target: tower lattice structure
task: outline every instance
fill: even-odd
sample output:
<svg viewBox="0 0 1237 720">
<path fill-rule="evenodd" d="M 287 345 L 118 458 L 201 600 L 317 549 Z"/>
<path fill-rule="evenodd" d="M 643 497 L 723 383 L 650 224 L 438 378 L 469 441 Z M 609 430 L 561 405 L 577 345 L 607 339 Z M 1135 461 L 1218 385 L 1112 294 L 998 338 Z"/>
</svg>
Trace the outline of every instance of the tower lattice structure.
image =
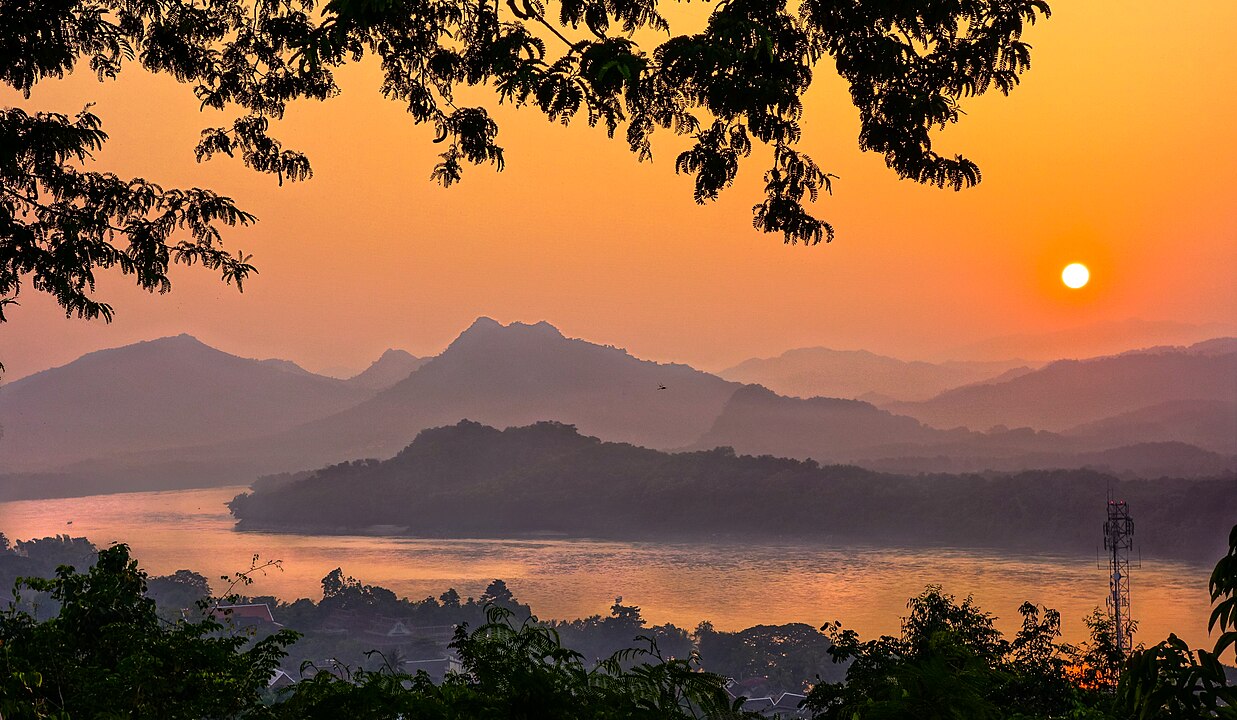
<svg viewBox="0 0 1237 720">
<path fill-rule="evenodd" d="M 1134 525 L 1126 502 L 1114 500 L 1108 500 L 1107 517 L 1104 527 L 1104 545 L 1109 561 L 1109 579 L 1110 589 L 1106 604 L 1114 629 L 1116 649 L 1123 655 L 1129 652 L 1133 627 L 1130 611 L 1130 588 L 1129 581 L 1130 563 L 1129 556 L 1133 546 Z"/>
</svg>

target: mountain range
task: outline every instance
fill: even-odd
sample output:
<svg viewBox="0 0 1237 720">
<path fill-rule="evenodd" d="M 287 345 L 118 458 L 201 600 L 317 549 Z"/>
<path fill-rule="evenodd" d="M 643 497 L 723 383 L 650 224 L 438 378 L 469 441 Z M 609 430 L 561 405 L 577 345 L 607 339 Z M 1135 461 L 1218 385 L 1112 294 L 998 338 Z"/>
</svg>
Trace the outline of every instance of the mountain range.
<svg viewBox="0 0 1237 720">
<path fill-rule="evenodd" d="M 913 416 L 936 427 L 966 426 L 977 430 L 999 425 L 1063 432 L 1131 413 L 1144 416 L 1156 414 L 1155 406 L 1164 406 L 1185 414 L 1214 412 L 1217 404 L 1237 403 L 1237 339 L 1222 339 L 1184 347 L 1163 347 L 1086 360 L 1062 360 L 1000 383 L 983 383 L 950 390 L 926 401 L 885 404 L 886 409 Z"/>
<path fill-rule="evenodd" d="M 926 400 L 942 392 L 964 385 L 1031 372 L 1036 364 L 1020 360 L 978 362 L 956 361 L 937 363 L 906 361 L 861 350 L 844 351 L 820 347 L 792 349 L 775 358 L 753 358 L 718 373 L 721 377 L 746 384 L 759 384 L 780 394 L 805 398 L 824 397 L 867 400 L 878 404 L 882 402 Z"/>
<path fill-rule="evenodd" d="M 1140 476 L 1216 474 L 1237 468 L 1232 428 L 1237 422 L 1237 340 L 1223 339 L 1188 347 L 1164 347 L 1083 361 L 1061 361 L 1032 370 L 1016 362 L 903 367 L 900 379 L 917 372 L 936 380 L 951 372 L 968 384 L 916 402 L 882 401 L 882 407 L 857 399 L 783 396 L 769 388 L 729 380 L 682 365 L 657 363 L 633 357 L 622 349 L 568 338 L 546 322 L 502 324 L 480 317 L 439 355 L 425 359 L 389 350 L 368 369 L 347 381 L 315 375 L 290 362 L 238 358 L 181 335 L 100 352 L 0 387 L 0 498 L 251 482 L 259 474 L 306 470 L 353 459 L 391 457 L 424 429 L 471 420 L 502 428 L 551 421 L 573 425 L 586 435 L 664 451 L 732 447 L 739 453 L 844 462 L 904 473 L 1091 466 Z M 851 394 L 881 394 L 890 388 L 889 358 L 843 353 Z M 821 377 L 839 362 L 837 353 L 810 351 L 802 356 L 823 358 Z M 863 361 L 872 362 L 871 383 L 863 385 Z"/>
<path fill-rule="evenodd" d="M 976 361 L 998 361 L 1015 356 L 1043 362 L 1058 359 L 1095 357 L 1118 354 L 1130 349 L 1130 338 L 1141 338 L 1143 347 L 1155 345 L 1176 346 L 1188 346 L 1213 338 L 1237 335 L 1237 325 L 1216 323 L 1197 324 L 1162 320 L 1156 321 L 1132 318 L 1124 320 L 1095 323 L 1044 333 L 1008 335 L 962 346 L 953 350 L 949 355 Z"/>
<path fill-rule="evenodd" d="M 683 365 L 663 364 L 638 359 L 619 349 L 567 338 L 548 323 L 502 325 L 488 318 L 480 318 L 464 331 L 446 350 L 391 387 L 356 406 L 281 434 L 278 441 L 299 455 L 324 461 L 363 457 L 384 457 L 394 454 L 422 429 L 469 419 L 499 426 L 520 425 L 547 419 L 572 424 L 591 434 L 655 448 L 671 448 L 687 445 L 703 434 L 739 385 Z"/>
</svg>

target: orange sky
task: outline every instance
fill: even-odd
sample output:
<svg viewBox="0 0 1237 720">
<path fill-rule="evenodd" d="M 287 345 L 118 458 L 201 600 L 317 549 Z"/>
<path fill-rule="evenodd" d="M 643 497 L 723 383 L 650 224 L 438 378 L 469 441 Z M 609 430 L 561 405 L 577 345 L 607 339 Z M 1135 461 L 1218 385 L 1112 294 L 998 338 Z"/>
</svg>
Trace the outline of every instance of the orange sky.
<svg viewBox="0 0 1237 720">
<path fill-rule="evenodd" d="M 38 86 L 28 104 L 6 90 L 0 103 L 73 112 L 92 99 L 111 137 L 97 166 L 169 185 L 202 185 L 230 195 L 262 222 L 227 236 L 227 246 L 252 254 L 261 272 L 240 295 L 200 269 L 178 269 L 170 296 L 147 296 L 116 277 L 100 282 L 100 294 L 118 309 L 113 325 L 66 319 L 54 304 L 28 291 L 0 330 L 0 357 L 13 379 L 96 349 L 184 331 L 241 356 L 292 358 L 310 368 L 365 365 L 388 346 L 434 354 L 478 314 L 506 321 L 548 319 L 567 334 L 622 346 L 645 358 L 685 361 L 710 370 L 796 346 L 864 347 L 905 357 L 946 357 L 959 346 L 991 336 L 1041 332 L 1133 317 L 1237 326 L 1237 94 L 1223 90 L 1237 66 L 1229 30 L 1237 24 L 1237 3 L 1219 0 L 1173 5 L 1171 17 L 1150 5 L 1100 1 L 1054 3 L 1054 17 L 1031 30 L 1034 66 L 1012 97 L 995 95 L 966 103 L 967 117 L 938 140 L 942 148 L 966 151 L 985 172 L 981 186 L 958 194 L 897 180 L 877 156 L 858 152 L 856 114 L 841 83 L 823 64 L 807 100 L 803 149 L 836 175 L 835 194 L 814 206 L 839 232 L 832 246 L 792 247 L 750 229 L 750 207 L 758 201 L 762 158 L 752 157 L 722 201 L 702 208 L 692 204 L 690 178 L 674 176 L 673 159 L 682 143 L 668 135 L 655 142 L 656 163 L 640 165 L 622 143 L 584 125 L 563 129 L 532 110 L 498 112 L 508 169 L 470 168 L 462 184 L 446 191 L 427 179 L 437 151 L 431 127 L 415 127 L 399 105 L 379 97 L 377 67 L 367 63 L 341 72 L 342 97 L 296 105 L 276 135 L 312 158 L 315 178 L 284 187 L 225 158 L 197 166 L 191 153 L 200 129 L 228 119 L 199 112 L 189 87 L 131 68 L 120 81 L 100 85 L 89 74 Z M 1067 291 L 1058 280 L 1061 267 L 1075 260 L 1091 266 L 1093 283 L 1081 291 Z"/>
</svg>

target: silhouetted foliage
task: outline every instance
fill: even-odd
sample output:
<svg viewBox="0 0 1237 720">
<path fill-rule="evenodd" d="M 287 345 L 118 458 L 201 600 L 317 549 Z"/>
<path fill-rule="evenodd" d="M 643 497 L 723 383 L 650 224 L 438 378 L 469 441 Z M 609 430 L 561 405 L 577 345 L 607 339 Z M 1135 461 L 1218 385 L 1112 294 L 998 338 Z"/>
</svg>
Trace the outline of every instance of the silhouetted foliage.
<svg viewBox="0 0 1237 720">
<path fill-rule="evenodd" d="M 836 642 L 830 653 L 851 663 L 844 683 L 822 683 L 814 688 L 805 704 L 820 720 L 862 720 L 881 718 L 1119 718 L 1123 720 L 1176 720 L 1237 717 L 1237 688 L 1231 687 L 1219 657 L 1225 647 L 1222 633 L 1213 652 L 1191 649 L 1175 635 L 1150 648 L 1137 648 L 1127 659 L 1116 649 L 1111 621 L 1098 611 L 1086 620 L 1092 638 L 1079 649 L 1057 643 L 1061 618 L 1053 611 L 1043 611 L 1028 603 L 1020 608 L 1024 625 L 1012 642 L 1004 640 L 992 627 L 991 616 L 977 610 L 969 598 L 960 604 L 937 588 L 931 588 L 910 602 L 901 637 L 860 642 L 858 635 L 835 624 L 824 627 Z M 1237 527 L 1233 527 L 1228 554 L 1218 564 L 1210 584 L 1219 617 L 1223 617 L 1234 594 L 1232 557 L 1237 556 Z"/>
<path fill-rule="evenodd" d="M 1237 687 L 1231 686 L 1220 660 L 1237 639 L 1237 524 L 1230 531 L 1228 552 L 1217 564 L 1209 581 L 1209 587 L 1214 607 L 1209 623 L 1209 631 L 1221 630 L 1212 651 L 1201 649 L 1193 650 L 1174 634 L 1153 647 L 1136 650 L 1129 659 L 1117 687 L 1117 706 L 1123 717 L 1139 720 L 1178 720 L 1212 718 L 1237 719 Z"/>
<path fill-rule="evenodd" d="M 393 651 L 409 656 L 401 659 L 424 660 L 443 656 L 452 628 L 459 625 L 477 626 L 485 622 L 487 607 L 502 607 L 520 622 L 532 616 L 532 609 L 517 599 L 500 579 L 491 583 L 481 597 L 462 599 L 456 590 L 449 589 L 436 598 L 412 599 L 398 596 L 387 588 L 363 583 L 337 568 L 322 579 L 323 595 L 317 602 L 307 599 L 288 601 L 269 596 L 249 596 L 238 598 L 238 602 L 267 604 L 278 622 L 301 633 L 302 639 L 289 650 L 290 667 L 295 668 L 306 662 L 321 668 L 339 668 L 351 672 L 363 668 L 374 669 L 388 663 L 399 670 L 398 662 L 389 655 Z M 392 637 L 386 633 L 398 624 L 410 635 Z M 366 655 L 373 650 L 382 650 L 383 659 Z"/>
<path fill-rule="evenodd" d="M 1110 692 L 1115 690 L 1127 659 L 1126 655 L 1118 648 L 1113 617 L 1106 612 L 1097 608 L 1082 620 L 1088 629 L 1088 641 L 1073 650 L 1073 670 L 1076 682 L 1083 687 Z M 1137 631 L 1137 622 L 1131 622 L 1130 634 Z"/>
<path fill-rule="evenodd" d="M 595 615 L 571 621 L 549 621 L 547 625 L 558 634 L 563 645 L 579 653 L 589 662 L 599 662 L 633 646 L 638 641 L 651 640 L 665 657 L 685 659 L 693 656 L 693 642 L 686 631 L 669 624 L 649 628 L 638 606 L 622 604 L 622 597 L 615 599 L 608 616 Z M 717 673 L 717 668 L 710 663 L 707 669 Z"/>
<path fill-rule="evenodd" d="M 563 718 L 737 718 L 719 676 L 700 671 L 698 658 L 689 651 L 681 659 L 663 657 L 655 640 L 633 650 L 630 643 L 598 662 L 586 662 L 581 654 L 563 646 L 554 630 L 499 604 L 489 606 L 475 631 L 459 624 L 451 644 L 461 668 L 435 685 L 424 672 L 404 674 L 399 650 L 388 651 L 377 670 L 341 668 L 311 675 L 277 697 L 267 689 L 296 634 L 284 629 L 266 637 L 230 632 L 210 614 L 200 622 L 162 620 L 147 592 L 147 578 L 121 545 L 98 552 L 97 563 L 83 574 L 62 566 L 52 580 L 26 579 L 22 585 L 51 595 L 60 603 L 58 615 L 42 622 L 15 608 L 0 616 L 0 715 L 16 720 L 119 717 L 188 719 L 257 717 L 298 719 L 354 717 Z M 335 572 L 324 581 L 324 603 L 355 592 L 375 591 Z M 514 597 L 497 581 L 489 593 L 514 605 Z M 385 591 L 367 593 L 376 603 L 390 603 Z M 195 586 L 197 577 L 180 576 Z"/>
<path fill-rule="evenodd" d="M 694 638 L 699 652 L 707 668 L 740 681 L 751 678 L 763 678 L 773 691 L 801 692 L 822 679 L 835 681 L 844 678 L 845 666 L 834 663 L 829 651 L 832 646 L 829 637 L 812 626 L 800 623 L 780 625 L 759 625 L 736 632 L 719 632 L 706 622 L 696 628 Z"/>
<path fill-rule="evenodd" d="M 1024 622 L 1013 641 L 1006 640 L 993 626 L 992 616 L 979 610 L 969 597 L 960 603 L 937 587 L 931 587 L 908 603 L 910 613 L 903 621 L 901 635 L 862 642 L 856 633 L 835 624 L 824 627 L 835 643 L 831 655 L 851 663 L 844 683 L 822 683 L 813 688 L 805 704 L 816 718 L 858 720 L 870 718 L 955 718 L 1062 717 L 1080 704 L 1079 692 L 1065 679 L 1066 649 L 1056 642 L 1060 632 L 1060 615 L 1026 602 L 1019 610 Z"/>
<path fill-rule="evenodd" d="M 151 598 L 164 616 L 173 620 L 184 616 L 211 597 L 211 590 L 208 579 L 196 572 L 181 569 L 171 575 L 151 577 L 147 578 L 147 597 Z"/>
<path fill-rule="evenodd" d="M 1230 531 L 1228 552 L 1216 565 L 1209 580 L 1209 590 L 1214 607 L 1209 620 L 1209 632 L 1214 632 L 1217 628 L 1220 632 L 1212 653 L 1218 657 L 1222 657 L 1227 649 L 1237 647 L 1237 524 Z"/>
<path fill-rule="evenodd" d="M 97 548 L 83 536 L 75 538 L 66 534 L 24 541 L 18 539 L 12 546 L 0 541 L 0 608 L 5 607 L 13 599 L 10 594 L 20 578 L 24 577 L 51 578 L 60 566 L 87 568 L 94 564 L 97 556 Z M 47 617 L 56 612 L 57 604 L 46 592 L 36 592 L 27 588 L 22 598 L 21 608 L 39 618 Z"/>
<path fill-rule="evenodd" d="M 396 595 L 388 589 L 376 586 L 365 585 L 353 577 L 344 577 L 342 569 L 337 568 L 322 579 L 323 595 L 322 604 L 343 609 L 354 609 L 379 606 L 396 601 Z"/>
<path fill-rule="evenodd" d="M 168 273 L 170 263 L 201 264 L 240 286 L 254 269 L 244 254 L 230 255 L 220 248 L 220 226 L 249 225 L 255 217 L 237 208 L 230 199 L 204 189 L 167 189 L 140 178 L 125 179 L 110 173 L 87 171 L 81 167 L 106 141 L 99 118 L 87 109 L 74 116 L 44 112 L 30 114 L 19 108 L 0 108 L 0 322 L 5 321 L 4 308 L 16 302 L 25 279 L 35 290 L 50 293 L 70 316 L 112 319 L 112 306 L 94 299 L 97 269 L 117 268 L 147 291 L 167 292 L 171 286 Z M 0 69 L 9 82 L 28 92 L 30 83 L 22 71 L 43 74 L 51 71 L 36 61 L 35 68 L 21 68 L 13 54 L 26 51 L 25 42 L 42 43 L 53 36 L 72 45 L 76 37 L 84 46 L 120 42 L 119 29 L 99 29 L 101 7 L 85 2 L 75 9 L 84 16 L 73 21 L 42 17 L 37 30 L 21 25 L 28 16 L 38 16 L 51 5 L 5 2 L 0 8 Z M 48 34 L 37 39 L 13 36 L 29 30 Z M 61 48 L 75 56 L 82 48 Z M 108 33 L 105 37 L 91 37 L 94 32 Z M 17 23 L 7 16 L 16 11 Z"/>
<path fill-rule="evenodd" d="M 57 615 L 41 622 L 16 607 L 0 615 L 0 713 L 15 720 L 109 717 L 322 719 L 329 718 L 633 718 L 662 720 L 755 717 L 724 691 L 725 677 L 701 670 L 700 652 L 688 644 L 681 655 L 666 652 L 662 636 L 646 632 L 639 608 L 615 600 L 609 617 L 548 624 L 496 604 L 484 609 L 476 627 L 459 623 L 450 644 L 459 668 L 434 682 L 426 672 L 406 673 L 401 649 L 369 654 L 371 669 L 342 666 L 308 674 L 279 692 L 267 688 L 295 634 L 283 630 L 267 636 L 231 633 L 209 613 L 202 622 L 160 620 L 148 594 L 147 579 L 122 545 L 99 552 L 97 563 L 84 574 L 62 566 L 51 580 L 27 579 L 21 585 L 49 594 L 60 603 Z M 1116 694 L 1089 682 L 1076 671 L 1110 643 L 1103 623 L 1091 622 L 1090 650 L 1059 644 L 1060 615 L 1028 603 L 1019 608 L 1023 626 L 1007 640 L 970 598 L 961 601 L 932 586 L 910 601 L 900 636 L 864 641 L 838 623 L 826 624 L 823 635 L 803 626 L 759 627 L 740 633 L 719 633 L 703 622 L 695 635 L 702 650 L 730 646 L 750 670 L 774 673 L 798 662 L 796 649 L 819 650 L 848 665 L 844 682 L 817 682 L 803 708 L 821 720 L 960 718 L 1122 720 L 1235 718 L 1236 698 L 1217 659 L 1224 649 L 1192 651 L 1173 636 L 1153 648 L 1136 651 L 1122 669 Z M 447 592 L 444 604 L 430 598 L 413 604 L 336 572 L 324 578 L 324 599 L 316 608 L 330 614 L 338 598 L 363 598 L 365 607 L 383 612 L 398 603 L 432 612 L 456 612 L 476 605 Z M 639 635 L 597 662 L 567 644 L 566 635 L 589 627 Z M 1237 527 L 1233 529 L 1228 556 L 1218 564 L 1211 585 L 1218 609 L 1234 596 L 1231 557 L 1237 555 Z M 200 589 L 201 577 L 184 571 L 169 580 Z M 516 603 L 508 588 L 495 581 L 486 594 Z M 280 610 L 291 616 L 307 600 Z M 1217 620 L 1223 643 L 1227 625 Z"/>
<path fill-rule="evenodd" d="M 382 63 L 382 95 L 404 104 L 416 124 L 430 125 L 443 150 L 431 176 L 448 187 L 461 179 L 464 163 L 504 166 L 497 125 L 485 107 L 457 105 L 458 88 L 490 84 L 500 103 L 534 107 L 555 123 L 581 118 L 623 138 L 641 160 L 652 158 L 652 136 L 659 130 L 690 138 L 675 162 L 677 171 L 694 176 L 696 202 L 711 200 L 732 183 L 756 141 L 772 148 L 763 201 L 754 207 L 754 226 L 794 242 L 815 243 L 833 238 L 832 226 L 808 213 L 803 203 L 830 189 L 831 175 L 799 149 L 804 97 L 820 62 L 832 65 L 847 82 L 860 117 L 859 147 L 881 154 L 898 176 L 955 190 L 980 182 L 980 170 L 970 159 L 937 151 L 932 132 L 959 121 L 962 101 L 994 89 L 1008 94 L 1030 64 L 1030 46 L 1021 39 L 1025 28 L 1050 12 L 1044 0 L 936 0 L 918 3 L 760 0 L 725 0 L 714 5 L 701 31 L 675 36 L 655 0 L 509 0 L 502 2 L 415 0 L 384 2 L 281 0 L 135 3 L 116 0 L 5 1 L 0 4 L 0 80 L 27 95 L 38 82 L 87 68 L 101 80 L 115 78 L 131 62 L 190 85 L 203 108 L 238 110 L 232 123 L 202 131 L 196 158 L 237 155 L 252 169 L 294 182 L 312 175 L 307 157 L 285 147 L 269 133 L 294 99 L 327 99 L 339 93 L 334 71 L 369 55 Z M 112 307 L 93 298 L 95 269 L 117 267 L 147 290 L 167 292 L 169 262 L 201 263 L 239 285 L 253 270 L 246 255 L 229 255 L 219 248 L 219 227 L 254 221 L 225 197 L 201 189 L 179 190 L 81 168 L 106 140 L 100 119 L 87 109 L 75 116 L 10 108 L 0 111 L 0 308 L 15 301 L 25 277 L 36 290 L 52 293 L 71 315 L 111 318 Z M 659 33 L 667 36 L 659 44 L 640 44 Z"/>
<path fill-rule="evenodd" d="M 1136 651 L 1130 659 L 1117 687 L 1119 709 L 1122 715 L 1139 720 L 1191 720 L 1207 718 L 1237 718 L 1237 688 L 1229 686 L 1225 671 L 1214 654 L 1202 649 L 1192 650 L 1173 633 L 1168 638 L 1152 647 Z"/>
<path fill-rule="evenodd" d="M 41 622 L 17 607 L 0 615 L 0 687 L 5 718 L 61 717 L 66 718 L 124 717 L 198 720 L 203 717 L 236 717 L 261 708 L 263 692 L 295 634 L 286 631 L 249 645 L 248 638 L 218 634 L 222 626 L 214 620 L 166 622 L 156 612 L 155 602 L 146 596 L 147 576 L 130 557 L 127 546 L 117 545 L 99 552 L 96 564 L 84 573 L 62 565 L 53 579 L 23 579 L 24 587 L 47 594 L 60 605 L 56 616 Z"/>
<path fill-rule="evenodd" d="M 451 646 L 460 660 L 461 672 L 450 674 L 437 686 L 423 673 L 408 675 L 390 670 L 353 672 L 344 677 L 322 672 L 296 686 L 284 701 L 272 707 L 273 717 L 301 720 L 336 718 L 343 714 L 365 717 L 554 718 L 658 719 L 750 717 L 733 709 L 720 677 L 700 670 L 692 658 L 670 659 L 662 657 L 656 645 L 622 651 L 598 663 L 587 662 L 582 655 L 563 646 L 555 630 L 529 621 L 521 622 L 504 608 L 490 607 L 485 624 L 472 631 L 459 627 Z"/>
<path fill-rule="evenodd" d="M 86 567 L 94 563 L 97 548 L 84 537 L 72 537 L 67 534 L 53 536 L 25 541 L 17 540 L 12 549 L 16 554 L 27 558 L 38 566 L 53 569 L 62 565 Z"/>
</svg>

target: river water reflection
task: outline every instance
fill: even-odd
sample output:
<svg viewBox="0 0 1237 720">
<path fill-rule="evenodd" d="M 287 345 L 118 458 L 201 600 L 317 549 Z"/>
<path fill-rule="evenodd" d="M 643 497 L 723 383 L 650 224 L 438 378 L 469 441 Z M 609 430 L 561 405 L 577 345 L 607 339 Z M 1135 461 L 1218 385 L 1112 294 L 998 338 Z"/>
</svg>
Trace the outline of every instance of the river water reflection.
<svg viewBox="0 0 1237 720">
<path fill-rule="evenodd" d="M 652 623 L 671 622 L 689 629 L 707 618 L 719 629 L 732 630 L 760 624 L 841 622 L 865 635 L 896 632 L 907 599 L 933 582 L 958 595 L 973 594 L 982 608 L 999 616 L 998 626 L 1008 633 L 1016 627 L 1018 605 L 1027 600 L 1061 610 L 1066 640 L 1082 639 L 1082 617 L 1104 602 L 1107 576 L 1092 557 L 999 554 L 989 551 L 806 544 L 680 543 L 505 539 L 433 539 L 236 532 L 224 503 L 245 488 L 236 487 L 0 503 L 0 530 L 13 540 L 63 533 L 87 537 L 99 545 L 128 542 L 142 565 L 155 575 L 187 567 L 213 578 L 249 567 L 251 555 L 283 560 L 283 569 L 256 579 L 251 594 L 320 598 L 320 579 L 336 566 L 368 584 L 382 585 L 411 598 L 435 596 L 452 586 L 464 596 L 478 596 L 491 579 L 500 578 L 541 617 L 572 618 L 607 612 L 616 595 L 640 607 Z M 1206 645 L 1209 602 L 1205 586 L 1210 568 L 1145 558 L 1132 575 L 1133 611 L 1140 624 L 1138 638 L 1150 645 L 1174 631 L 1193 646 Z"/>
</svg>

